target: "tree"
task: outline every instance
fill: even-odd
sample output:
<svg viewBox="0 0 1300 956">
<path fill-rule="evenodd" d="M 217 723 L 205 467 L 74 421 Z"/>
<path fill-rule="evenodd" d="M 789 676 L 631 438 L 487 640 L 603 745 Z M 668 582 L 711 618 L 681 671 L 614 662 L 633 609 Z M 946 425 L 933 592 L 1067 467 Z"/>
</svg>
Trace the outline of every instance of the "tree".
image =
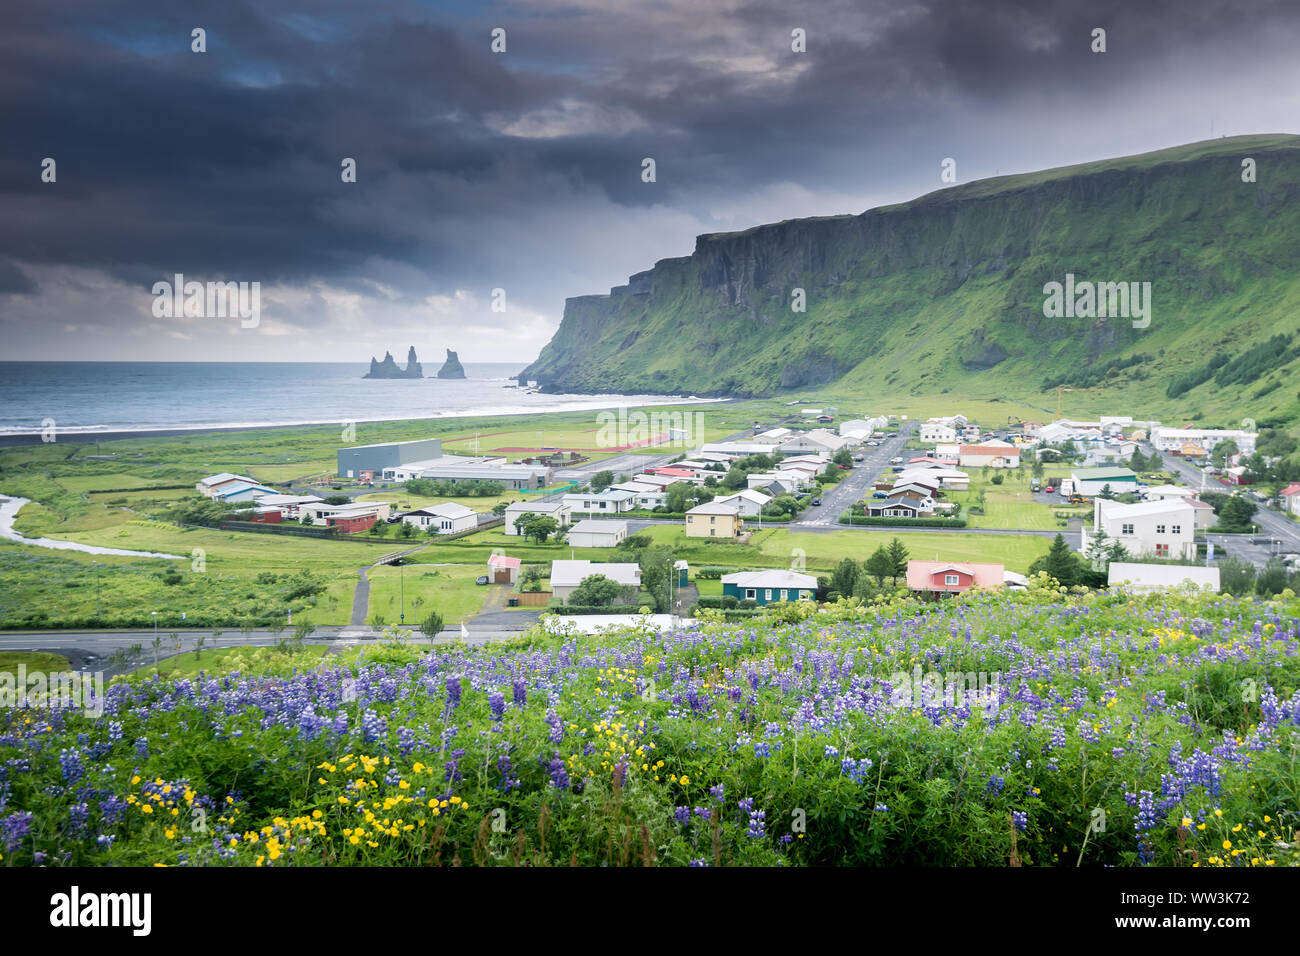
<svg viewBox="0 0 1300 956">
<path fill-rule="evenodd" d="M 850 452 L 847 448 L 843 448 L 836 452 L 832 459 L 834 464 L 847 468 L 852 468 L 852 456 Z"/>
<path fill-rule="evenodd" d="M 1031 577 L 1041 569 L 1063 586 L 1071 586 L 1079 582 L 1079 561 L 1071 551 L 1062 534 L 1057 533 L 1047 554 L 1035 561 L 1029 568 Z"/>
<path fill-rule="evenodd" d="M 499 517 L 504 515 L 507 509 L 512 502 L 501 501 L 492 506 L 492 514 Z"/>
<path fill-rule="evenodd" d="M 884 545 L 877 548 L 865 563 L 864 568 L 867 573 L 876 579 L 878 585 L 883 586 L 884 578 L 894 576 L 894 563 Z"/>
<path fill-rule="evenodd" d="M 1136 473 L 1140 473 L 1146 470 L 1148 466 L 1147 460 L 1143 455 L 1140 450 L 1135 449 L 1128 463 L 1129 468 Z"/>
<path fill-rule="evenodd" d="M 909 552 L 900 539 L 894 537 L 888 547 L 888 555 L 891 562 L 891 576 L 895 584 L 900 577 L 906 579 Z"/>
<path fill-rule="evenodd" d="M 1104 499 L 1114 499 L 1114 493 L 1109 483 L 1105 483 L 1098 496 Z"/>
<path fill-rule="evenodd" d="M 622 592 L 622 586 L 616 582 L 602 575 L 597 574 L 584 577 L 571 594 L 568 603 L 575 605 L 588 606 L 608 606 L 618 599 Z"/>
<path fill-rule="evenodd" d="M 1251 520 L 1258 507 L 1252 502 L 1241 496 L 1231 496 L 1222 506 L 1219 513 L 1219 527 L 1226 532 L 1248 533 L 1253 530 L 1253 525 Z"/>
<path fill-rule="evenodd" d="M 295 626 L 293 640 L 296 645 L 301 646 L 305 641 L 309 637 L 316 631 L 316 626 L 303 618 Z"/>
<path fill-rule="evenodd" d="M 1045 471 L 1045 467 L 1042 461 L 1035 457 L 1032 467 L 1032 473 L 1034 477 L 1041 479 L 1043 476 Z"/>
<path fill-rule="evenodd" d="M 201 652 L 206 639 L 205 635 L 198 635 L 195 640 L 195 648 L 194 652 L 196 661 L 201 660 Z"/>
<path fill-rule="evenodd" d="M 408 539 L 414 537 L 417 532 L 413 524 L 403 521 L 400 526 L 398 534 L 401 538 Z M 436 533 L 437 529 L 433 527 L 429 529 L 431 533 Z"/>
<path fill-rule="evenodd" d="M 608 470 L 603 470 L 596 473 L 592 478 L 590 483 L 591 491 L 599 493 L 614 483 L 615 477 L 612 471 Z"/>
<path fill-rule="evenodd" d="M 1004 474 L 1000 472 L 992 475 L 991 482 L 995 485 L 1000 485 L 1004 483 Z"/>
<path fill-rule="evenodd" d="M 558 537 L 559 525 L 555 519 L 548 516 L 534 515 L 532 520 L 527 523 L 524 528 L 524 533 L 527 538 L 539 544 L 545 543 L 552 534 Z"/>
<path fill-rule="evenodd" d="M 844 596 L 851 596 L 854 592 L 859 574 L 859 564 L 851 558 L 846 557 L 839 564 L 833 573 L 831 579 L 831 589 L 838 592 Z"/>
<path fill-rule="evenodd" d="M 637 556 L 637 561 L 641 574 L 641 586 L 649 593 L 653 608 L 658 613 L 670 612 L 669 601 L 669 580 L 673 563 L 673 554 L 669 549 L 661 547 L 648 547 L 640 550 Z"/>
<path fill-rule="evenodd" d="M 1211 452 L 1209 456 L 1211 463 L 1218 467 L 1222 468 L 1228 459 L 1233 456 L 1237 455 L 1240 451 L 1239 447 L 1235 441 L 1231 439 L 1227 439 L 1216 444 Z"/>
<path fill-rule="evenodd" d="M 1255 581 L 1255 592 L 1262 597 L 1271 597 L 1278 594 L 1288 586 L 1288 572 L 1280 558 L 1272 557 L 1267 562 L 1265 566 L 1257 575 Z"/>
<path fill-rule="evenodd" d="M 443 630 L 444 624 L 443 617 L 435 610 L 430 610 L 419 625 L 419 630 L 432 641 Z"/>
<path fill-rule="evenodd" d="M 1238 597 L 1248 595 L 1254 590 L 1256 571 L 1255 567 L 1247 562 L 1228 556 L 1216 562 L 1220 572 L 1220 583 L 1222 591 Z"/>
<path fill-rule="evenodd" d="M 323 503 L 329 505 L 345 505 L 351 503 L 352 499 L 346 495 L 332 495 L 323 499 Z"/>
</svg>

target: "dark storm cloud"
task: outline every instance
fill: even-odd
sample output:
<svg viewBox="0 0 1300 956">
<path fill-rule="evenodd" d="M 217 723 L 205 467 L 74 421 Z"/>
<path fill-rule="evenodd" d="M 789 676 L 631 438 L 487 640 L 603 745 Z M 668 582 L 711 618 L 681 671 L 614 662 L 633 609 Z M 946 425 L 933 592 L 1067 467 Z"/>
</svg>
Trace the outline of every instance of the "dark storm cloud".
<svg viewBox="0 0 1300 956">
<path fill-rule="evenodd" d="M 382 325 L 385 315 L 370 306 L 450 297 L 487 323 L 496 321 L 476 304 L 496 284 L 553 326 L 564 296 L 600 291 L 657 258 L 689 252 L 695 232 L 752 225 L 766 217 L 852 211 L 936 188 L 939 159 L 956 155 L 967 175 L 1035 168 L 1203 138 L 1214 82 L 1257 93 L 1245 133 L 1287 130 L 1288 86 L 1300 12 L 1292 2 L 1062 2 L 822 3 L 793 8 L 781 2 L 610 4 L 605 0 L 519 1 L 509 5 L 307 2 L 172 4 L 56 0 L 6 7 L 0 17 L 0 209 L 0 291 L 58 308 L 49 270 L 85 270 L 138 290 L 173 272 L 340 290 L 369 296 L 360 308 Z M 314 297 L 296 313 L 297 329 L 327 328 L 326 311 Z M 644 155 L 657 159 L 659 183 L 648 188 L 638 176 Z M 58 184 L 41 184 L 38 164 L 46 155 L 58 160 Z M 338 165 L 345 155 L 358 161 L 359 183 L 342 185 Z M 488 51 L 489 31 L 507 28 L 509 53 Z M 206 28 L 208 53 L 190 53 L 190 29 Z M 25 322 L 35 313 L 11 296 L 0 307 Z M 794 26 L 808 30 L 806 55 L 789 50 Z M 1108 53 L 1091 53 L 1090 32 L 1106 28 Z M 105 320 L 130 326 L 139 316 L 121 308 Z M 28 328 L 20 340 L 35 349 L 42 337 Z"/>
</svg>

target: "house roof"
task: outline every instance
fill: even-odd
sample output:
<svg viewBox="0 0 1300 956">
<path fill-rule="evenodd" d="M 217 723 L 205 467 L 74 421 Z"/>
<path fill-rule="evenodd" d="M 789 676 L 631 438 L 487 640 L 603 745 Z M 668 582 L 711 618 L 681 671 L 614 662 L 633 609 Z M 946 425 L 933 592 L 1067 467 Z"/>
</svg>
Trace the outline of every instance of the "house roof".
<svg viewBox="0 0 1300 956">
<path fill-rule="evenodd" d="M 488 562 L 489 567 L 510 569 L 519 568 L 521 564 L 521 559 L 516 557 L 510 557 L 500 554 L 494 554 L 489 557 Z"/>
<path fill-rule="evenodd" d="M 627 533 L 627 521 L 621 521 L 594 519 L 584 519 L 573 525 L 569 530 L 568 534 L 614 534 L 620 532 Z"/>
<path fill-rule="evenodd" d="M 425 515 L 455 519 L 471 516 L 477 514 L 472 509 L 454 502 L 446 502 L 437 505 L 413 510 L 404 513 L 408 515 Z"/>
<path fill-rule="evenodd" d="M 773 500 L 772 496 L 763 493 L 754 489 L 746 489 L 734 494 L 723 496 L 713 499 L 715 503 L 725 504 L 737 498 L 743 499 L 760 505 L 764 505 Z"/>
<path fill-rule="evenodd" d="M 1293 482 L 1280 492 L 1281 495 L 1288 497 L 1300 495 L 1300 482 Z"/>
<path fill-rule="evenodd" d="M 722 576 L 721 583 L 746 588 L 816 589 L 817 585 L 816 577 L 784 569 L 771 569 L 759 571 L 733 573 Z"/>
<path fill-rule="evenodd" d="M 245 492 L 250 490 L 261 491 L 268 494 L 274 494 L 275 490 L 253 482 L 238 481 L 231 483 L 222 483 L 221 487 L 216 492 L 215 497 L 224 497 Z"/>
<path fill-rule="evenodd" d="M 1125 504 L 1098 498 L 1096 502 L 1101 515 L 1107 518 L 1116 518 L 1139 517 L 1148 515 L 1182 513 L 1191 507 L 1189 502 L 1176 499 L 1165 499 L 1157 501 Z"/>
<path fill-rule="evenodd" d="M 640 567 L 635 563 L 605 563 L 582 560 L 554 560 L 552 564 L 550 578 L 552 587 L 560 587 L 576 586 L 585 578 L 592 575 L 601 575 L 625 586 L 640 586 Z"/>
<path fill-rule="evenodd" d="M 1075 480 L 1095 481 L 1102 480 L 1131 480 L 1136 481 L 1137 476 L 1133 471 L 1127 468 L 1115 467 L 1091 467 L 1072 470 L 1071 477 Z"/>
<path fill-rule="evenodd" d="M 739 514 L 738 506 L 712 501 L 697 506 L 687 511 L 686 515 L 730 515 L 734 516 Z"/>
<path fill-rule="evenodd" d="M 994 588 L 1003 585 L 1004 564 L 984 563 L 909 560 L 907 570 L 907 586 L 913 590 L 929 590 L 932 574 L 939 571 L 956 570 L 973 576 L 973 586 L 984 588 Z"/>
<path fill-rule="evenodd" d="M 506 512 L 523 512 L 551 514 L 562 510 L 564 506 L 562 501 L 534 501 L 524 502 L 514 502 L 507 506 Z"/>
<path fill-rule="evenodd" d="M 235 480 L 251 484 L 256 484 L 255 479 L 245 476 L 238 475 L 230 473 L 220 473 L 208 477 L 201 480 L 201 483 L 209 487 L 226 482 Z"/>
<path fill-rule="evenodd" d="M 991 444 L 960 444 L 960 455 L 989 455 L 1018 457 L 1019 451 L 1016 446 L 1005 443 Z"/>
</svg>

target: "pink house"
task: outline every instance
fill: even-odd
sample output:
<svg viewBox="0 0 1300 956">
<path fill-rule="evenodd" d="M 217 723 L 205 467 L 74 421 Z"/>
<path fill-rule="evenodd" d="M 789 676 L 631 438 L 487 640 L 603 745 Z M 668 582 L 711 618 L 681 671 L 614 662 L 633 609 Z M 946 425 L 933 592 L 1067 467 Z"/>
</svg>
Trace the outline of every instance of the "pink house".
<svg viewBox="0 0 1300 956">
<path fill-rule="evenodd" d="M 909 560 L 907 571 L 907 586 L 912 591 L 949 592 L 964 592 L 972 587 L 995 588 L 1003 586 L 1004 576 L 1003 564 Z"/>
</svg>

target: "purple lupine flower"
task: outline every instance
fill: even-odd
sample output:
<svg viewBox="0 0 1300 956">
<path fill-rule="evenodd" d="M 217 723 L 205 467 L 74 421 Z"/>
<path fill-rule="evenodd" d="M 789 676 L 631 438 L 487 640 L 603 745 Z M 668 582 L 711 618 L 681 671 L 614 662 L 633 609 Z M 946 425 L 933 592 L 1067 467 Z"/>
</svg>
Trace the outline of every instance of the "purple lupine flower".
<svg viewBox="0 0 1300 956">
<path fill-rule="evenodd" d="M 458 706 L 461 699 L 462 689 L 460 677 L 448 677 L 445 682 L 448 704 L 448 709 L 454 709 Z"/>
<path fill-rule="evenodd" d="M 570 787 L 571 782 L 563 761 L 558 752 L 556 752 L 549 765 L 549 771 L 551 778 L 553 787 L 556 789 L 566 790 Z"/>
<path fill-rule="evenodd" d="M 674 810 L 674 818 L 679 823 L 684 824 L 689 822 L 691 811 L 689 807 L 683 806 L 677 806 Z"/>
<path fill-rule="evenodd" d="M 548 709 L 545 719 L 550 728 L 548 736 L 548 741 L 554 744 L 562 742 L 564 733 L 562 720 L 556 712 L 552 709 Z"/>
<path fill-rule="evenodd" d="M 709 793 L 720 803 L 724 800 L 724 784 L 719 784 L 709 789 Z"/>
<path fill-rule="evenodd" d="M 513 703 L 522 709 L 526 704 L 527 698 L 527 693 L 526 682 L 521 679 L 517 679 L 512 682 Z"/>
<path fill-rule="evenodd" d="M 16 850 L 26 836 L 30 833 L 33 816 L 30 812 L 22 811 L 16 811 L 0 821 L 0 840 L 3 844 L 5 851 L 11 853 Z"/>
<path fill-rule="evenodd" d="M 1027 813 L 1023 811 L 1013 811 L 1012 815 L 1014 824 L 1017 830 L 1021 832 L 1025 831 L 1027 824 Z"/>
<path fill-rule="evenodd" d="M 757 839 L 762 838 L 765 834 L 765 811 L 760 810 L 758 811 L 751 811 L 749 815 L 749 824 L 747 832 L 748 837 Z"/>
<path fill-rule="evenodd" d="M 492 720 L 499 723 L 503 718 L 505 707 L 505 699 L 503 694 L 498 691 L 489 692 L 489 706 Z"/>
</svg>

